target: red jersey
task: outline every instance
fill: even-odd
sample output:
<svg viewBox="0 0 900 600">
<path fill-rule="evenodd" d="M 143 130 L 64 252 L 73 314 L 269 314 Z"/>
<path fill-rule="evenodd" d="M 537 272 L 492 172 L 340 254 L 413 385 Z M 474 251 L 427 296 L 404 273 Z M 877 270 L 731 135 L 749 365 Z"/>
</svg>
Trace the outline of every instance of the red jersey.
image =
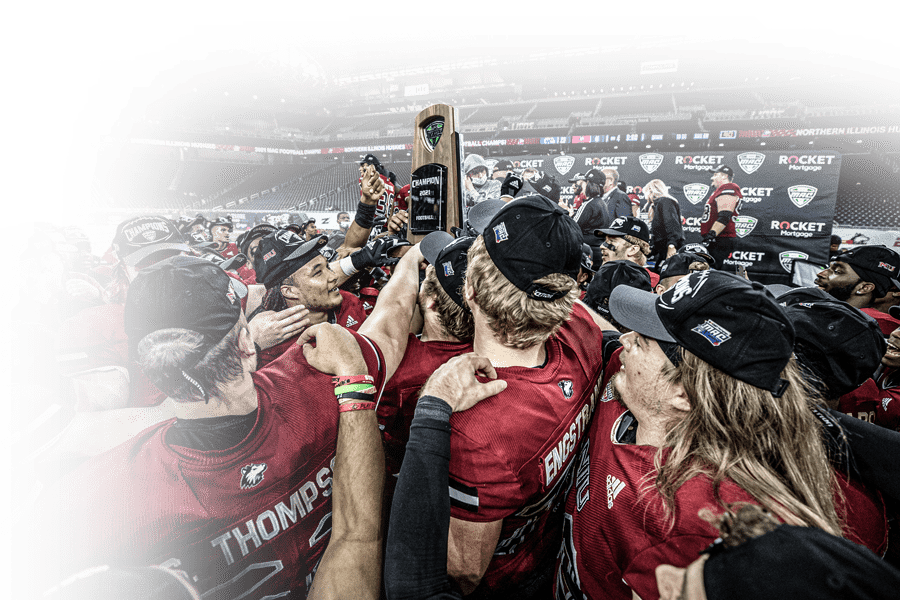
<svg viewBox="0 0 900 600">
<path fill-rule="evenodd" d="M 893 368 L 883 368 L 881 373 L 876 373 L 879 396 L 875 406 L 874 423 L 892 430 L 900 431 L 900 372 Z"/>
<path fill-rule="evenodd" d="M 408 211 L 408 200 L 410 193 L 410 183 L 398 189 L 395 195 L 395 207 L 400 210 Z"/>
<path fill-rule="evenodd" d="M 645 267 L 645 269 L 648 273 L 650 277 L 651 290 L 654 290 L 660 280 L 660 276 L 648 268 Z"/>
<path fill-rule="evenodd" d="M 230 258 L 240 253 L 240 248 L 233 242 L 229 242 L 224 250 L 219 253 L 227 259 Z"/>
<path fill-rule="evenodd" d="M 741 204 L 742 194 L 740 189 L 735 183 L 726 183 L 716 189 L 706 203 L 703 214 L 700 221 L 700 232 L 702 236 L 708 233 L 718 218 L 717 198 L 721 195 L 732 195 L 738 198 L 738 202 L 733 212 L 733 217 L 739 216 L 739 211 Z M 732 218 L 724 229 L 717 237 L 735 238 L 736 234 L 735 226 Z"/>
<path fill-rule="evenodd" d="M 392 476 L 398 475 L 403 458 L 406 444 L 409 439 L 409 427 L 414 415 L 420 389 L 431 374 L 452 357 L 473 351 L 471 344 L 460 342 L 434 341 L 423 342 L 415 334 L 410 334 L 405 354 L 400 364 L 387 385 L 377 409 L 378 421 L 383 433 L 387 473 Z M 393 476 L 387 480 L 389 484 L 394 484 Z"/>
<path fill-rule="evenodd" d="M 124 304 L 112 303 L 91 307 L 83 310 L 63 324 L 60 337 L 60 354 L 59 359 L 64 373 L 70 374 L 106 366 L 116 366 L 128 368 L 130 393 L 128 403 L 128 407 L 146 407 L 159 405 L 167 396 L 150 382 L 137 364 L 132 361 L 129 355 L 129 344 L 124 325 Z"/>
<path fill-rule="evenodd" d="M 219 451 L 202 451 L 167 443 L 166 433 L 174 426 L 174 419 L 151 427 L 127 442 L 81 466 L 62 483 L 57 493 L 46 498 L 62 513 L 71 535 L 60 538 L 63 555 L 79 563 L 130 565 L 163 564 L 185 571 L 203 597 L 256 600 L 286 596 L 304 598 L 330 535 L 332 479 L 339 417 L 330 376 L 315 371 L 306 361 L 300 347 L 294 347 L 268 368 L 252 374 L 258 397 L 257 419 L 249 434 L 237 446 Z M 380 394 L 384 384 L 383 359 L 378 348 L 366 338 L 354 333 Z"/>
<path fill-rule="evenodd" d="M 541 368 L 497 367 L 498 378 L 507 381 L 508 387 L 503 392 L 451 417 L 451 442 L 450 479 L 451 515 L 457 519 L 479 522 L 503 521 L 498 543 L 481 585 L 491 590 L 511 590 L 557 554 L 562 522 L 558 506 L 564 497 L 571 465 L 581 438 L 586 434 L 592 411 L 599 394 L 602 365 L 602 334 L 585 309 L 576 304 L 570 317 L 557 334 L 546 342 L 547 363 Z"/>
<path fill-rule="evenodd" d="M 675 496 L 675 510 L 667 516 L 661 499 L 645 476 L 654 469 L 655 447 L 634 444 L 634 437 L 637 425 L 630 413 L 614 400 L 608 384 L 595 412 L 589 433 L 580 450 L 565 508 L 563 546 L 558 558 L 555 582 L 555 597 L 559 599 L 604 598 L 630 600 L 634 591 L 644 600 L 659 599 L 655 570 L 659 563 L 685 567 L 698 557 L 698 553 L 718 537 L 718 532 L 698 515 L 699 509 L 710 508 L 715 513 L 722 512 L 713 492 L 711 480 L 704 476 L 693 477 L 680 487 Z M 845 532 L 852 541 L 866 545 L 876 553 L 883 553 L 887 542 L 886 514 L 879 498 L 838 476 L 846 506 L 852 507 L 846 517 L 854 530 Z M 723 502 L 755 502 L 752 496 L 727 479 L 719 489 Z M 618 349 L 610 359 L 610 366 L 620 363 Z M 616 372 L 610 368 L 607 377 Z"/>
<path fill-rule="evenodd" d="M 384 192 L 378 200 L 378 202 L 375 206 L 375 218 L 381 217 L 388 218 L 393 214 L 394 208 L 394 195 L 396 192 L 396 187 L 392 181 L 380 173 L 378 175 L 384 185 Z M 359 182 L 362 186 L 362 177 L 360 177 Z"/>
<path fill-rule="evenodd" d="M 893 317 L 888 314 L 872 308 L 862 308 L 861 311 L 870 316 L 877 322 L 882 332 L 885 337 L 890 336 L 891 333 L 900 326 L 900 320 Z"/>
<path fill-rule="evenodd" d="M 865 421 L 874 422 L 876 404 L 880 403 L 881 399 L 881 391 L 874 381 L 870 378 L 857 388 L 839 398 L 838 406 L 838 410 L 843 413 Z"/>
<path fill-rule="evenodd" d="M 363 302 L 357 297 L 350 293 L 343 290 L 339 290 L 343 299 L 340 306 L 330 313 L 328 322 L 339 325 L 353 331 L 357 331 L 368 315 L 363 306 Z M 300 333 L 274 346 L 263 350 L 258 356 L 258 369 L 267 365 L 278 358 L 296 343 Z"/>
</svg>

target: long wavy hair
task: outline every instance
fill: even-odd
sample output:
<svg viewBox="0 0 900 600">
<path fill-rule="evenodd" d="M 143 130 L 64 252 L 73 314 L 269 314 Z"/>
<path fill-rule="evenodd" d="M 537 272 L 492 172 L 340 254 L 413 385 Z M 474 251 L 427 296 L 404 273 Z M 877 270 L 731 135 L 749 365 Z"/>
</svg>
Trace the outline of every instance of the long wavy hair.
<svg viewBox="0 0 900 600">
<path fill-rule="evenodd" d="M 676 491 L 687 481 L 698 475 L 706 475 L 711 479 L 716 500 L 725 507 L 720 495 L 721 484 L 728 479 L 750 494 L 760 505 L 787 524 L 817 527 L 837 536 L 841 535 L 841 520 L 835 506 L 835 496 L 839 489 L 822 441 L 820 426 L 809 408 L 819 397 L 804 381 L 793 357 L 780 376 L 791 383 L 780 399 L 766 391 L 733 378 L 687 351 L 683 351 L 685 357 L 678 367 L 671 366 L 664 374 L 671 382 L 683 385 L 691 405 L 686 417 L 669 430 L 662 447 L 655 457 L 655 485 L 669 510 L 673 510 Z"/>
</svg>

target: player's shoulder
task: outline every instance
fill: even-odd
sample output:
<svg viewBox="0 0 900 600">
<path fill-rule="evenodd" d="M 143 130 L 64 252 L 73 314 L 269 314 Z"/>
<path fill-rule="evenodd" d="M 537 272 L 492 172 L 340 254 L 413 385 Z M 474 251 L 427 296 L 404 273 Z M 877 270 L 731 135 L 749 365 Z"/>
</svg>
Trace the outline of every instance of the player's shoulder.
<svg viewBox="0 0 900 600">
<path fill-rule="evenodd" d="M 734 195 L 742 198 L 741 188 L 736 184 L 732 182 L 724 183 L 718 190 L 718 195 Z"/>
</svg>

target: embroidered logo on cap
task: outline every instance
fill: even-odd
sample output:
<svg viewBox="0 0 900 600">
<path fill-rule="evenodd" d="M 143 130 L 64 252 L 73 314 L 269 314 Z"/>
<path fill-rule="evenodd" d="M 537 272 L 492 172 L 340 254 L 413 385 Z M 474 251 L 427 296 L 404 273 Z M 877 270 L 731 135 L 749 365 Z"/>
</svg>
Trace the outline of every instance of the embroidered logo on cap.
<svg viewBox="0 0 900 600">
<path fill-rule="evenodd" d="M 701 335 L 714 346 L 718 346 L 731 338 L 731 333 L 727 330 L 708 318 L 706 321 L 698 325 L 690 330 Z"/>
<path fill-rule="evenodd" d="M 452 265 L 450 261 L 448 261 L 443 263 L 442 262 L 442 266 L 444 271 L 444 275 L 448 277 L 454 275 L 455 273 L 452 267 Z"/>
<path fill-rule="evenodd" d="M 495 241 L 498 243 L 505 241 L 509 239 L 508 233 L 504 222 L 502 222 L 493 228 L 495 235 Z"/>
<path fill-rule="evenodd" d="M 878 267 L 886 270 L 892 273 L 895 271 L 895 266 L 889 264 L 884 262 L 879 262 Z"/>
<path fill-rule="evenodd" d="M 240 489 L 248 489 L 257 486 L 263 481 L 264 473 L 267 468 L 266 464 L 251 464 L 242 467 L 241 470 Z"/>
<path fill-rule="evenodd" d="M 276 249 L 275 251 L 274 249 L 264 255 L 263 257 L 263 261 L 266 262 L 271 258 L 275 256 L 276 254 Z"/>
</svg>

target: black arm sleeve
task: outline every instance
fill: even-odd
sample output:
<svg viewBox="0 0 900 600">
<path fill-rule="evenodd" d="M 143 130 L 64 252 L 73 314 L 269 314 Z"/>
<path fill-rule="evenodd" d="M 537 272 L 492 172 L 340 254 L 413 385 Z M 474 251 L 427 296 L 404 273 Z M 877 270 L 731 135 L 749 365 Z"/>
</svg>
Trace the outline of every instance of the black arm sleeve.
<svg viewBox="0 0 900 600">
<path fill-rule="evenodd" d="M 900 504 L 900 466 L 896 459 L 900 454 L 900 433 L 844 414 L 834 410 L 828 410 L 839 422 L 847 436 L 854 465 L 864 483 L 880 491 L 886 499 Z"/>
<path fill-rule="evenodd" d="M 674 201 L 668 201 L 657 204 L 657 208 L 661 210 L 661 216 L 666 236 L 664 249 L 670 245 L 674 245 L 676 249 L 680 249 L 684 244 L 684 239 L 683 227 L 677 205 Z"/>
<path fill-rule="evenodd" d="M 462 598 L 462 594 L 452 586 L 447 576 L 447 552 L 450 512 L 448 487 L 450 448 L 450 407 L 445 401 L 430 396 L 422 396 L 417 403 L 415 415 L 410 427 L 410 435 L 392 504 L 385 556 L 384 584 L 388 600 L 454 600 Z"/>
</svg>

